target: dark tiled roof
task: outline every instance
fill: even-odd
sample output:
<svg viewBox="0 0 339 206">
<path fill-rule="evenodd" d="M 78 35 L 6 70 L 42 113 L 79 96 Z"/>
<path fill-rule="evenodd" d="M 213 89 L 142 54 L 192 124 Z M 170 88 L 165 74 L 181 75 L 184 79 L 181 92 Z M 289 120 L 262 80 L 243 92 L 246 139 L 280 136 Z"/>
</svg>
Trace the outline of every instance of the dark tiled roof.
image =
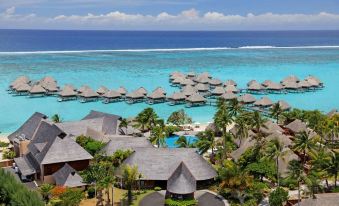
<svg viewBox="0 0 339 206">
<path fill-rule="evenodd" d="M 111 140 L 109 142 L 103 149 L 103 150 L 106 154 L 107 155 L 112 155 L 118 150 L 134 150 L 134 148 L 143 147 L 153 147 L 153 146 L 147 139 L 142 137 L 124 136 L 117 136 L 113 137 L 110 137 Z"/>
<path fill-rule="evenodd" d="M 76 170 L 72 168 L 69 164 L 66 163 L 64 166 L 52 175 L 56 183 L 56 185 L 68 187 L 78 187 L 86 185 L 83 181 L 82 177 L 78 174 Z"/>
<path fill-rule="evenodd" d="M 28 159 L 25 156 L 23 157 L 14 158 L 14 160 L 22 175 L 26 176 L 31 175 L 36 173 L 36 171 L 32 164 L 30 163 Z"/>
</svg>

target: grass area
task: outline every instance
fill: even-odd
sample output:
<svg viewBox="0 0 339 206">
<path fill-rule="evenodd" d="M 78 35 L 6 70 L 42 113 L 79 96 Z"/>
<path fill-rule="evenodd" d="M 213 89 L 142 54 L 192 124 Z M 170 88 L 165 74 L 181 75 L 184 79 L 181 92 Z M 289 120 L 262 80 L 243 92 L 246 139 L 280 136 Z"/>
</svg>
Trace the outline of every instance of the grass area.
<svg viewBox="0 0 339 206">
<path fill-rule="evenodd" d="M 124 196 L 125 192 L 126 193 L 128 192 L 125 190 L 114 187 L 113 195 L 114 205 L 115 206 L 120 206 L 120 201 Z M 91 206 L 96 205 L 96 198 L 91 198 L 93 199 L 84 199 L 80 204 L 80 206 Z M 109 194 L 110 192 L 110 198 L 112 198 L 112 193 L 110 189 Z M 103 198 L 106 199 L 106 195 L 104 194 Z"/>
<path fill-rule="evenodd" d="M 135 195 L 134 198 L 135 198 L 132 204 L 132 206 L 139 206 L 141 200 L 146 196 L 152 193 L 153 192 L 155 191 L 153 190 L 146 190 L 142 191 L 139 195 Z"/>
</svg>

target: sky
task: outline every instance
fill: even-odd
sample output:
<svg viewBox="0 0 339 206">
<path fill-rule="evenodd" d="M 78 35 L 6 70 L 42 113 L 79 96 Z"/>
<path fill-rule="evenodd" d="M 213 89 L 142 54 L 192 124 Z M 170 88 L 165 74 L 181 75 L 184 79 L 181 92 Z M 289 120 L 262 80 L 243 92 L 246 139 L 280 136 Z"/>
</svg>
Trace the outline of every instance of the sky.
<svg viewBox="0 0 339 206">
<path fill-rule="evenodd" d="M 92 29 L 115 30 L 312 30 L 339 29 L 339 0 L 0 0 L 0 29 Z"/>
</svg>

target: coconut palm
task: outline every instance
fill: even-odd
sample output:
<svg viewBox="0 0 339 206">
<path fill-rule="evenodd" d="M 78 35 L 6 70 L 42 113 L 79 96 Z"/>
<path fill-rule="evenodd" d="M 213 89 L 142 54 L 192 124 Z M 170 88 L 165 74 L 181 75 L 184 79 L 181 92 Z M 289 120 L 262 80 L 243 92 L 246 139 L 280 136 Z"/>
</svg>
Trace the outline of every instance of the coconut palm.
<svg viewBox="0 0 339 206">
<path fill-rule="evenodd" d="M 265 127 L 266 127 L 265 124 L 267 120 L 266 119 L 262 117 L 261 113 L 257 111 L 255 111 L 254 113 L 253 111 L 252 118 L 252 125 L 251 125 L 253 129 L 254 129 L 258 136 L 259 135 L 261 138 L 261 133 L 260 128 Z"/>
<path fill-rule="evenodd" d="M 303 182 L 307 184 L 311 184 L 305 173 L 303 168 L 303 164 L 300 161 L 296 160 L 292 160 L 289 162 L 288 169 L 288 178 L 297 181 L 298 187 L 298 206 L 300 206 L 300 198 L 301 200 L 300 193 L 300 184 Z"/>
<path fill-rule="evenodd" d="M 176 140 L 175 145 L 176 145 L 180 148 L 188 148 L 192 147 L 192 144 L 189 142 L 185 136 L 181 136 Z"/>
<path fill-rule="evenodd" d="M 228 104 L 228 108 L 230 115 L 234 118 L 235 118 L 241 113 L 243 109 L 242 106 L 236 98 L 235 99 L 231 99 Z"/>
<path fill-rule="evenodd" d="M 214 156 L 215 140 L 214 132 L 211 130 L 206 130 L 206 131 L 202 133 L 201 137 L 199 139 L 196 143 L 196 147 L 198 148 L 200 154 L 202 154 L 206 152 L 211 148 L 212 156 Z"/>
<path fill-rule="evenodd" d="M 49 184 L 42 184 L 39 188 L 39 190 L 41 194 L 41 195 L 46 202 L 47 204 L 49 200 L 51 195 L 51 192 L 54 187 L 53 185 Z"/>
<path fill-rule="evenodd" d="M 236 129 L 235 138 L 239 139 L 239 147 L 241 144 L 243 139 L 247 139 L 249 135 L 248 131 L 249 131 L 250 128 L 245 119 L 241 116 L 240 116 L 235 119 L 235 125 Z"/>
<path fill-rule="evenodd" d="M 226 134 L 227 130 L 227 126 L 232 123 L 232 117 L 230 114 L 229 110 L 228 110 L 226 102 L 223 100 L 218 100 L 218 107 L 217 111 L 214 116 L 214 122 L 217 127 L 222 131 L 224 137 Z"/>
<path fill-rule="evenodd" d="M 168 137 L 168 133 L 164 124 L 160 123 L 161 124 L 157 124 L 151 131 L 150 141 L 154 144 L 157 145 L 158 149 L 160 147 L 165 147 L 166 145 L 166 143 L 165 138 Z"/>
<path fill-rule="evenodd" d="M 339 153 L 337 152 L 333 152 L 333 155 L 332 153 L 331 158 L 329 163 L 329 167 L 327 169 L 328 174 L 332 176 L 333 178 L 334 176 L 334 186 L 337 187 L 337 183 L 339 168 Z"/>
<path fill-rule="evenodd" d="M 128 204 L 131 205 L 132 201 L 132 191 L 134 183 L 138 180 L 140 174 L 138 171 L 138 167 L 136 166 L 124 165 L 123 170 L 122 177 L 124 186 L 125 186 L 128 191 Z"/>
<path fill-rule="evenodd" d="M 175 111 L 168 117 L 167 122 L 170 123 L 171 123 L 178 126 L 186 124 L 191 124 L 192 122 L 192 118 L 187 115 L 183 109 L 179 109 L 181 110 Z"/>
<path fill-rule="evenodd" d="M 126 118 L 124 118 L 120 121 L 119 128 L 127 128 L 128 124 L 128 122 Z"/>
<path fill-rule="evenodd" d="M 306 157 L 307 153 L 308 153 L 315 149 L 316 144 L 315 139 L 310 137 L 308 132 L 304 131 L 299 133 L 294 137 L 292 147 L 293 152 L 294 151 L 302 154 L 303 162 L 302 160 L 304 167 L 306 163 Z"/>
<path fill-rule="evenodd" d="M 140 127 L 142 131 L 146 131 L 150 130 L 156 125 L 158 118 L 158 116 L 155 111 L 151 108 L 147 108 L 145 109 L 137 115 L 136 119 L 137 124 L 136 126 Z"/>
<path fill-rule="evenodd" d="M 279 119 L 280 115 L 284 112 L 283 111 L 279 103 L 280 102 L 278 102 L 274 104 L 270 110 L 271 115 L 273 118 L 274 116 L 277 122 L 278 123 L 279 123 Z"/>
<path fill-rule="evenodd" d="M 51 120 L 55 123 L 60 123 L 61 122 L 61 118 L 58 114 L 54 114 L 51 118 Z"/>
<path fill-rule="evenodd" d="M 268 143 L 265 152 L 265 158 L 267 158 L 271 160 L 274 160 L 276 164 L 277 185 L 278 187 L 280 186 L 280 182 L 279 165 L 279 158 L 281 158 L 285 155 L 284 150 L 284 145 L 280 142 L 278 138 L 274 138 L 274 139 L 269 142 Z"/>
<path fill-rule="evenodd" d="M 317 173 L 319 177 L 320 175 L 321 179 L 325 179 L 327 188 L 329 187 L 328 180 L 328 179 L 330 176 L 330 174 L 328 174 L 329 165 L 331 160 L 331 157 L 332 153 L 327 151 L 327 150 L 323 145 L 319 150 L 310 152 L 309 155 L 311 158 L 310 162 L 312 166 L 311 170 L 317 172 Z"/>
</svg>

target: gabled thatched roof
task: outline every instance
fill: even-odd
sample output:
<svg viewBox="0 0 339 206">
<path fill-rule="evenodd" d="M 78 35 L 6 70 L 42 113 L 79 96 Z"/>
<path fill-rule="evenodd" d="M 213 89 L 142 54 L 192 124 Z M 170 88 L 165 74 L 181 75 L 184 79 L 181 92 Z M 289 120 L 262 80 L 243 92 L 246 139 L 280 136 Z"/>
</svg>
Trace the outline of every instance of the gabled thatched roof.
<svg viewBox="0 0 339 206">
<path fill-rule="evenodd" d="M 157 90 L 153 91 L 149 96 L 148 94 L 148 98 L 153 99 L 162 99 L 166 98 L 166 95 L 160 90 Z"/>
<path fill-rule="evenodd" d="M 111 90 L 102 95 L 103 97 L 108 98 L 117 98 L 121 97 L 121 94 L 118 92 L 114 90 Z"/>
<path fill-rule="evenodd" d="M 159 92 L 165 95 L 166 95 L 167 92 L 161 87 L 157 87 L 154 91 L 153 89 L 153 92 Z"/>
<path fill-rule="evenodd" d="M 280 106 L 281 109 L 283 110 L 287 110 L 291 108 L 291 107 L 286 101 L 280 100 L 278 102 Z"/>
<path fill-rule="evenodd" d="M 138 93 L 144 94 L 142 95 L 146 96 L 148 92 L 144 87 L 141 87 L 136 90 Z"/>
<path fill-rule="evenodd" d="M 266 81 L 262 82 L 262 85 L 266 87 L 270 84 L 274 82 L 270 80 L 264 80 Z"/>
<path fill-rule="evenodd" d="M 177 168 L 174 171 L 170 177 L 167 182 L 167 191 L 171 193 L 178 194 L 187 194 L 194 193 L 196 190 L 196 181 L 194 177 L 190 171 L 187 167 L 184 162 L 181 162 Z"/>
<path fill-rule="evenodd" d="M 117 91 L 118 92 L 122 95 L 126 95 L 128 91 L 127 90 L 125 87 L 121 86 L 120 86 Z"/>
<path fill-rule="evenodd" d="M 289 89 L 296 89 L 300 88 L 300 87 L 297 82 L 292 81 L 289 81 L 281 83 L 283 84 L 284 88 Z"/>
<path fill-rule="evenodd" d="M 196 93 L 196 91 L 195 87 L 189 86 L 187 86 L 182 89 L 182 93 L 186 96 L 189 96 L 195 93 Z"/>
<path fill-rule="evenodd" d="M 32 94 L 36 94 L 45 93 L 46 91 L 41 85 L 37 84 L 38 85 L 33 85 L 30 90 L 29 92 Z"/>
<path fill-rule="evenodd" d="M 222 81 L 219 79 L 210 79 L 209 84 L 213 86 L 218 86 L 222 85 Z"/>
<path fill-rule="evenodd" d="M 198 154 L 196 149 L 186 148 L 135 148 L 135 152 L 126 159 L 122 164 L 133 165 L 138 165 L 138 170 L 142 175 L 142 180 L 168 180 L 174 172 L 178 167 L 181 162 L 184 162 L 188 169 L 197 181 L 213 179 L 217 174 L 213 168 L 203 157 Z"/>
<path fill-rule="evenodd" d="M 265 89 L 263 86 L 256 81 L 253 81 L 248 87 L 247 89 L 250 90 L 255 90 L 256 91 Z"/>
<path fill-rule="evenodd" d="M 246 104 L 255 102 L 256 100 L 254 96 L 250 94 L 245 94 L 238 97 L 238 99 L 239 101 L 244 103 Z"/>
<path fill-rule="evenodd" d="M 266 85 L 266 89 L 273 90 L 279 90 L 283 89 L 283 86 L 281 84 L 273 82 L 271 82 Z"/>
<path fill-rule="evenodd" d="M 190 96 L 186 99 L 188 102 L 195 103 L 202 102 L 206 102 L 206 99 L 201 95 L 197 93 L 194 94 Z"/>
<path fill-rule="evenodd" d="M 76 96 L 77 94 L 76 90 L 75 92 L 73 88 L 66 86 L 61 90 L 63 91 L 59 92 L 59 95 L 63 97 Z"/>
<path fill-rule="evenodd" d="M 186 80 L 185 77 L 175 77 L 177 78 L 173 79 L 172 83 L 177 84 L 181 84 Z"/>
<path fill-rule="evenodd" d="M 110 140 L 108 143 L 102 150 L 105 154 L 106 155 L 110 156 L 114 154 L 117 150 L 130 150 L 134 151 L 135 148 L 144 147 L 153 147 L 149 140 L 148 140 L 144 137 L 123 136 L 122 136 L 112 136 L 111 135 Z"/>
<path fill-rule="evenodd" d="M 224 83 L 224 86 L 231 85 L 237 86 L 237 83 L 233 80 L 230 79 L 228 80 Z"/>
<path fill-rule="evenodd" d="M 145 95 L 137 91 L 133 91 L 133 92 L 127 94 L 126 96 L 127 98 L 138 99 L 146 97 L 145 96 Z"/>
<path fill-rule="evenodd" d="M 10 85 L 12 87 L 16 85 L 17 84 L 27 83 L 27 85 L 30 81 L 30 79 L 26 76 L 20 76 L 14 80 Z"/>
<path fill-rule="evenodd" d="M 221 95 L 225 93 L 225 91 L 223 87 L 222 86 L 218 86 L 214 88 L 211 93 L 214 95 Z"/>
<path fill-rule="evenodd" d="M 82 85 L 78 90 L 79 93 L 81 93 L 88 89 L 89 89 L 91 88 L 87 85 Z"/>
<path fill-rule="evenodd" d="M 190 85 L 191 86 L 195 84 L 193 80 L 189 79 L 185 79 L 181 82 L 179 83 L 183 86 Z"/>
<path fill-rule="evenodd" d="M 174 100 L 178 100 L 176 101 L 181 100 L 185 100 L 186 98 L 186 96 L 181 92 L 176 92 L 172 94 L 169 98 L 169 99 Z"/>
<path fill-rule="evenodd" d="M 259 83 L 255 80 L 250 80 L 247 84 L 248 88 L 251 84 L 255 83 Z"/>
<path fill-rule="evenodd" d="M 225 87 L 225 91 L 228 92 L 238 93 L 240 91 L 233 85 L 228 85 Z"/>
<path fill-rule="evenodd" d="M 102 95 L 108 92 L 110 90 L 104 86 L 101 86 L 97 89 L 96 93 L 99 93 L 97 94 Z"/>
<path fill-rule="evenodd" d="M 90 88 L 88 88 L 84 90 L 80 95 L 82 97 L 86 98 L 90 98 L 99 97 L 99 95 Z"/>
<path fill-rule="evenodd" d="M 286 128 L 290 129 L 293 133 L 298 133 L 304 131 L 308 130 L 307 129 L 307 127 L 306 123 L 305 123 L 298 119 L 295 120 L 287 125 L 286 124 Z"/>
<path fill-rule="evenodd" d="M 232 92 L 227 92 L 223 94 L 222 93 L 221 98 L 222 98 L 226 100 L 236 99 L 238 97 Z"/>
<path fill-rule="evenodd" d="M 300 81 L 299 78 L 294 75 L 289 75 L 291 76 L 288 76 L 281 81 L 281 83 L 292 82 L 298 83 Z"/>
<path fill-rule="evenodd" d="M 18 85 L 15 89 L 15 91 L 20 92 L 27 92 L 31 90 L 31 86 L 30 85 L 26 83 L 21 83 L 23 84 L 18 84 Z"/>
<path fill-rule="evenodd" d="M 77 171 L 68 164 L 66 163 L 63 167 L 56 172 L 52 174 L 53 177 L 57 186 L 70 187 L 68 188 L 79 187 L 86 185 L 86 183 L 84 183 L 82 178 L 77 172 Z"/>
<path fill-rule="evenodd" d="M 258 106 L 267 107 L 273 105 L 272 99 L 271 101 L 268 97 L 265 96 L 261 98 L 255 102 L 254 101 L 254 105 Z"/>
<path fill-rule="evenodd" d="M 304 80 L 303 80 L 299 82 L 298 85 L 299 87 L 304 88 L 308 88 L 312 86 L 308 81 Z"/>
<path fill-rule="evenodd" d="M 47 91 L 51 92 L 55 92 L 59 91 L 59 89 L 56 83 L 54 82 L 48 82 L 46 83 L 41 83 L 41 86 L 47 90 Z"/>
<path fill-rule="evenodd" d="M 196 85 L 195 88 L 197 91 L 208 91 L 209 89 L 208 85 L 200 83 Z"/>
</svg>

